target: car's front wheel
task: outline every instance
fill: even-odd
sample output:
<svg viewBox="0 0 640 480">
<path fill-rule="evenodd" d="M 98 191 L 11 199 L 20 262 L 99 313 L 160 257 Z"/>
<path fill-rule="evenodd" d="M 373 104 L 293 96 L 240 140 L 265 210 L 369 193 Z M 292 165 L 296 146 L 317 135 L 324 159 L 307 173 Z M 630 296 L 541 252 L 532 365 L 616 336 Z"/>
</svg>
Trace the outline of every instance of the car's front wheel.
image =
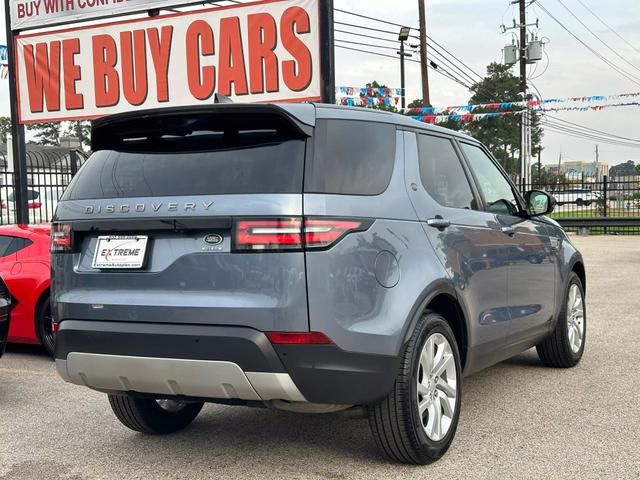
<svg viewBox="0 0 640 480">
<path fill-rule="evenodd" d="M 203 402 L 186 402 L 171 400 L 138 398 L 128 396 L 108 395 L 111 407 L 115 415 L 121 423 L 132 430 L 147 434 L 169 434 L 184 429 L 196 418 L 203 406 Z"/>
<path fill-rule="evenodd" d="M 436 313 L 426 313 L 419 321 L 402 357 L 394 388 L 382 402 L 369 408 L 369 423 L 377 445 L 391 460 L 411 464 L 428 464 L 442 457 L 453 441 L 460 413 L 461 397 L 461 361 L 453 332 L 444 318 Z"/>
<path fill-rule="evenodd" d="M 541 361 L 548 366 L 558 368 L 570 368 L 576 366 L 580 361 L 584 353 L 586 337 L 586 312 L 584 287 L 579 277 L 575 272 L 571 272 L 561 312 L 554 330 L 548 338 L 536 347 Z"/>
</svg>

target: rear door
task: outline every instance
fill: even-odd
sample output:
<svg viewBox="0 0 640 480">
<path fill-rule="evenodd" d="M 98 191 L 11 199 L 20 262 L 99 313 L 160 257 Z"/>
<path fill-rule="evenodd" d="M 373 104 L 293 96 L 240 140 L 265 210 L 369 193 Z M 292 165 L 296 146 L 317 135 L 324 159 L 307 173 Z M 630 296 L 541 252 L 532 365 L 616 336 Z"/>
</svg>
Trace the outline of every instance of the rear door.
<svg viewBox="0 0 640 480">
<path fill-rule="evenodd" d="M 468 372 L 474 371 L 500 360 L 499 356 L 506 345 L 509 332 L 509 318 L 507 292 L 508 252 L 504 244 L 505 235 L 493 214 L 480 210 L 481 201 L 463 164 L 455 143 L 450 137 L 436 134 L 407 133 L 405 137 L 405 154 L 407 158 L 407 187 L 418 216 L 423 225 L 429 241 L 453 281 L 468 315 L 470 348 L 471 356 L 468 361 Z"/>
<path fill-rule="evenodd" d="M 61 252 L 52 256 L 55 316 L 61 320 L 70 319 L 247 326 L 261 330 L 308 331 L 304 254 L 289 242 L 288 230 L 295 228 L 302 214 L 303 172 L 307 138 L 311 130 L 275 107 L 230 108 L 180 112 L 103 124 L 94 131 L 94 146 L 98 149 L 77 174 L 58 205 L 53 235 Z"/>
</svg>

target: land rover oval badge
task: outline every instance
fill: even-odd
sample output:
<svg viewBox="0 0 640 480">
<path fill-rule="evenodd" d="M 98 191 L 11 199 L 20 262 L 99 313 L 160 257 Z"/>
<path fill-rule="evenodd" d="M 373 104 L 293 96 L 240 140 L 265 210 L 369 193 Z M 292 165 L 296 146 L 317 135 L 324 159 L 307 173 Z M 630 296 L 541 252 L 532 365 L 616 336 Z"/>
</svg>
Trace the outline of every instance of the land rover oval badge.
<svg viewBox="0 0 640 480">
<path fill-rule="evenodd" d="M 220 245 L 223 241 L 223 237 L 220 235 L 215 233 L 213 234 L 208 234 L 204 239 L 205 243 L 214 246 Z"/>
</svg>

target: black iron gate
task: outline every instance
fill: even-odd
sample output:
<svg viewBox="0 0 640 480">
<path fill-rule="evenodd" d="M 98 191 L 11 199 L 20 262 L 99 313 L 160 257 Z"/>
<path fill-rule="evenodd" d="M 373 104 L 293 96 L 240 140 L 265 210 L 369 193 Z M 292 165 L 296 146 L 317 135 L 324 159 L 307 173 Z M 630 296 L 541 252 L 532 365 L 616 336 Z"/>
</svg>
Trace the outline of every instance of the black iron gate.
<svg viewBox="0 0 640 480">
<path fill-rule="evenodd" d="M 50 147 L 35 145 L 27 145 L 27 193 L 28 219 L 29 223 L 46 223 L 51 221 L 57 204 L 65 189 L 77 171 L 87 158 L 87 154 L 83 150 L 57 147 Z M 17 222 L 16 182 L 16 176 L 11 167 L 5 145 L 0 145 L 0 224 L 13 224 Z"/>
</svg>

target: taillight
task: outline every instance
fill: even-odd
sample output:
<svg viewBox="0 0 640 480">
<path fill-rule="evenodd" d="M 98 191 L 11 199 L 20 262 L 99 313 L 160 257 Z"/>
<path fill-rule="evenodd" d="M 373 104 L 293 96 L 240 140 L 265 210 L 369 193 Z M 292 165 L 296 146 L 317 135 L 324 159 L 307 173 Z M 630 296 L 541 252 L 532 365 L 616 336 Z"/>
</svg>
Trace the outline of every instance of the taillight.
<svg viewBox="0 0 640 480">
<path fill-rule="evenodd" d="M 330 339 L 324 334 L 320 332 L 265 332 L 265 334 L 272 344 L 287 345 L 328 345 L 333 344 L 332 340 Z"/>
<path fill-rule="evenodd" d="M 37 209 L 41 208 L 42 204 L 41 202 L 29 202 L 28 205 L 28 209 Z"/>
<path fill-rule="evenodd" d="M 239 219 L 235 221 L 233 237 L 234 251 L 297 251 L 328 248 L 336 243 L 346 235 L 352 232 L 365 230 L 371 225 L 370 221 L 350 219 L 312 218 L 291 217 L 288 218 Z"/>
<path fill-rule="evenodd" d="M 302 223 L 302 218 L 238 220 L 235 225 L 234 239 L 236 250 L 293 250 L 302 248 L 302 239 L 301 235 Z"/>
<path fill-rule="evenodd" d="M 51 253 L 57 253 L 70 252 L 72 247 L 71 228 L 70 224 L 63 224 L 53 223 L 51 232 L 50 249 Z"/>
</svg>

